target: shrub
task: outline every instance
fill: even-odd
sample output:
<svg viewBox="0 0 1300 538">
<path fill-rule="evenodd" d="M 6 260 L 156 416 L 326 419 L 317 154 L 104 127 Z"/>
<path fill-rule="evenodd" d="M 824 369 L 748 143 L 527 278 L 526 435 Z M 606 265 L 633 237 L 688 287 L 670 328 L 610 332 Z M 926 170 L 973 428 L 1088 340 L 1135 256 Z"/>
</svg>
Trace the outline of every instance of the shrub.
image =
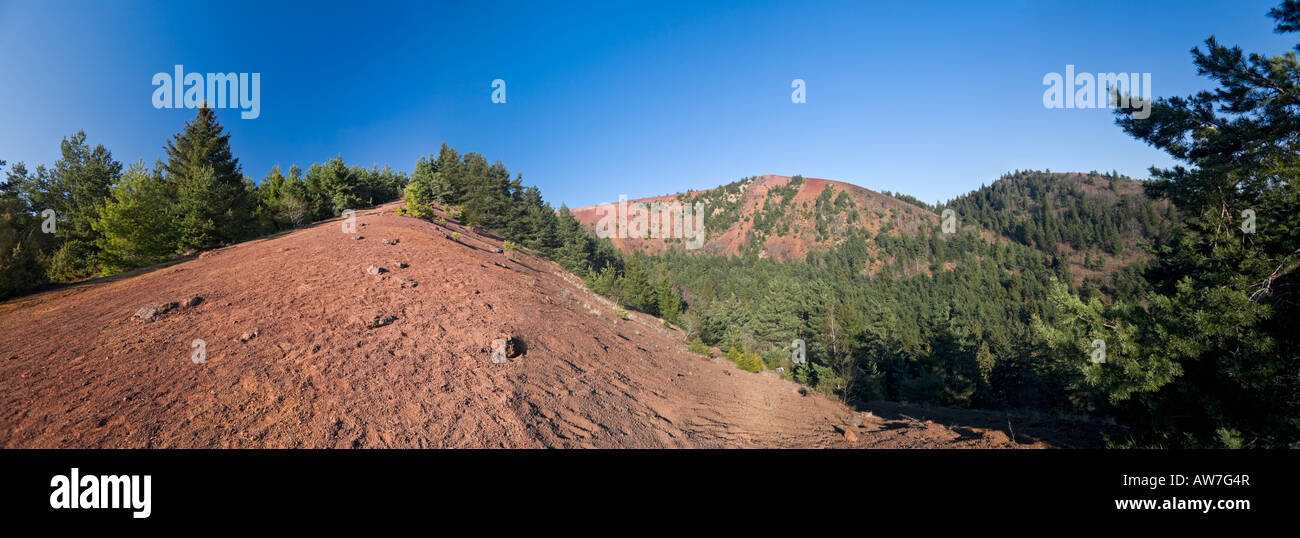
<svg viewBox="0 0 1300 538">
<path fill-rule="evenodd" d="M 704 356 L 709 356 L 709 347 L 697 336 L 690 342 L 688 350 L 691 352 Z"/>
<path fill-rule="evenodd" d="M 757 353 L 747 352 L 742 354 L 737 364 L 740 369 L 750 372 L 756 373 L 764 370 L 764 365 L 762 360 Z"/>
<path fill-rule="evenodd" d="M 404 198 L 406 202 L 405 210 L 407 214 L 420 218 L 428 220 L 432 220 L 433 216 L 432 206 L 431 208 L 432 196 L 427 186 L 421 183 L 413 182 L 406 186 L 404 190 Z"/>
</svg>

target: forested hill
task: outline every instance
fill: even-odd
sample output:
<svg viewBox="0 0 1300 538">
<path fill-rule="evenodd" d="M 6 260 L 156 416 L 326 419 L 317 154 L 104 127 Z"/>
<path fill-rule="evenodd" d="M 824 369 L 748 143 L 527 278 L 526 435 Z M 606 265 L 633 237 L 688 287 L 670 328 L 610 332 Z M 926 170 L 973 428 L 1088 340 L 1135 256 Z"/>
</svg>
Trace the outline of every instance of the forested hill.
<svg viewBox="0 0 1300 538">
<path fill-rule="evenodd" d="M 1086 295 L 1131 296 L 1141 284 L 1136 272 L 1149 257 L 1148 247 L 1169 230 L 1175 216 L 1167 201 L 1153 201 L 1142 192 L 1142 182 L 1116 174 L 1018 171 L 1003 176 L 989 185 L 934 207 L 906 194 L 881 193 L 843 182 L 794 176 L 766 175 L 746 178 L 713 189 L 635 200 L 628 202 L 704 204 L 706 240 L 700 249 L 688 249 L 681 238 L 610 238 L 623 253 L 663 254 L 668 252 L 749 257 L 786 261 L 806 261 L 861 238 L 865 240 L 864 271 L 873 274 L 886 265 L 895 265 L 909 274 L 928 273 L 955 263 L 940 248 L 908 249 L 903 238 L 926 237 L 940 231 L 943 211 L 952 208 L 958 227 L 975 231 L 986 241 L 1014 242 L 1042 253 L 1049 263 L 1068 266 L 1068 282 Z M 573 216 L 593 231 L 610 205 L 572 209 Z"/>
<path fill-rule="evenodd" d="M 1017 171 L 1005 175 L 991 184 L 940 205 L 935 210 L 951 209 L 965 222 L 971 222 L 1023 245 L 1035 248 L 1052 257 L 1060 256 L 1070 261 L 1074 286 L 1125 287 L 1132 284 L 1133 271 L 1123 272 L 1125 268 L 1150 259 L 1147 247 L 1168 234 L 1177 219 L 1176 212 L 1167 200 L 1148 197 L 1143 192 L 1142 182 L 1114 173 L 1057 173 L 1033 171 Z"/>
</svg>

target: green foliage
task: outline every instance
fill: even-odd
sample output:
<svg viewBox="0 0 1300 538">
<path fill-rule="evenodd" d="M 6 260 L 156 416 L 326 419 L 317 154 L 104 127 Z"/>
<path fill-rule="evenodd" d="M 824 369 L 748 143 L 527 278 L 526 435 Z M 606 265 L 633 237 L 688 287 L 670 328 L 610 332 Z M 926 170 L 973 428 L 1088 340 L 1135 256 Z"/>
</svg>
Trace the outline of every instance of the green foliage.
<svg viewBox="0 0 1300 538">
<path fill-rule="evenodd" d="M 619 287 L 622 291 L 622 300 L 627 304 L 644 312 L 654 315 L 658 315 L 658 302 L 655 298 L 654 290 L 650 284 L 648 275 L 643 266 L 640 256 L 631 256 L 625 260 L 623 276 L 620 278 Z"/>
<path fill-rule="evenodd" d="M 679 295 L 675 290 L 674 285 L 670 277 L 665 274 L 659 280 L 659 282 L 654 291 L 657 314 L 667 322 L 675 324 L 679 323 L 682 301 Z"/>
<path fill-rule="evenodd" d="M 706 357 L 710 354 L 708 346 L 697 336 L 690 341 L 688 349 L 689 351 Z"/>
<path fill-rule="evenodd" d="M 23 251 L 37 257 L 44 269 L 44 277 L 56 281 L 67 281 L 91 275 L 98 270 L 99 254 L 95 244 L 100 237 L 93 227 L 110 185 L 116 182 L 121 173 L 121 166 L 103 146 L 89 147 L 83 131 L 61 141 L 59 160 L 49 169 L 39 165 L 31 174 L 22 163 L 16 164 L 9 173 L 3 190 L 9 209 L 31 215 L 39 215 L 48 209 L 55 213 L 55 232 L 38 238 L 31 236 L 30 247 Z M 12 223 L 27 220 L 15 218 Z M 44 222 L 44 217 L 31 222 Z"/>
<path fill-rule="evenodd" d="M 690 301 L 684 317 L 694 320 L 692 332 L 707 344 L 744 341 L 760 357 L 772 356 L 769 366 L 780 365 L 795 337 L 806 341 L 809 365 L 791 366 L 794 379 L 847 400 L 886 399 L 974 407 L 1035 407 L 1046 410 L 1073 411 L 1073 399 L 1041 382 L 1043 366 L 1031 353 L 1043 344 L 1028 323 L 1048 298 L 1051 280 L 1069 274 L 1038 251 L 1013 243 L 989 243 L 971 231 L 949 236 L 934 230 L 932 234 L 910 235 L 850 233 L 835 247 L 812 252 L 803 263 L 788 263 L 748 257 L 720 257 L 670 253 L 647 261 L 658 264 Z M 886 253 L 888 261 L 874 274 L 862 270 L 875 251 Z M 950 261 L 956 267 L 929 273 L 913 271 L 918 262 L 929 267 Z"/>
<path fill-rule="evenodd" d="M 743 370 L 755 373 L 763 371 L 765 368 L 762 358 L 756 353 L 746 350 L 738 348 L 732 344 L 725 357 Z"/>
<path fill-rule="evenodd" d="M 737 363 L 738 367 L 743 370 L 756 373 L 763 371 L 765 367 L 762 360 L 757 353 L 747 352 L 742 354 Z"/>
<path fill-rule="evenodd" d="M 406 214 L 428 220 L 432 220 L 434 214 L 431 204 L 433 200 L 433 195 L 426 183 L 413 181 L 405 187 L 403 198 L 406 203 Z M 441 221 L 445 226 L 445 218 Z"/>
<path fill-rule="evenodd" d="M 10 180 L 0 186 L 0 300 L 31 291 L 46 282 L 45 271 L 40 258 L 41 240 L 39 228 L 40 222 L 36 215 L 32 214 L 26 200 L 22 198 L 17 187 L 22 183 L 13 181 L 14 175 L 11 171 Z M 0 167 L 6 165 L 5 161 L 0 160 Z M 18 173 L 18 177 L 24 177 L 26 173 Z"/>
<path fill-rule="evenodd" d="M 212 109 L 203 107 L 165 147 L 167 158 L 164 169 L 176 186 L 176 200 L 175 209 L 179 250 L 184 251 L 214 248 L 247 238 L 253 230 L 251 224 L 252 207 L 251 192 L 242 175 L 237 159 L 232 156 L 229 144 L 229 135 L 218 122 Z"/>
<path fill-rule="evenodd" d="M 1065 174 L 1035 171 L 1017 171 L 1002 176 L 998 181 L 950 201 L 936 209 L 952 209 L 963 219 L 968 219 L 1025 245 L 1040 249 L 1052 256 L 1059 254 L 1059 244 L 1065 244 L 1078 251 L 1086 251 L 1084 265 L 1106 265 L 1102 250 L 1110 257 L 1121 256 L 1130 249 L 1155 242 L 1169 234 L 1178 217 L 1169 204 L 1143 196 L 1141 183 L 1114 173 Z M 1102 251 L 1092 252 L 1099 245 Z"/>
<path fill-rule="evenodd" d="M 838 397 L 840 392 L 846 387 L 846 380 L 836 375 L 833 369 L 829 367 L 816 364 L 811 364 L 816 390 L 830 397 Z"/>
<path fill-rule="evenodd" d="M 177 228 L 173 227 L 175 185 L 168 181 L 159 168 L 149 173 L 141 162 L 133 165 L 117 184 L 113 186 L 95 228 L 102 236 L 98 242 L 104 272 L 109 273 L 135 267 L 147 266 L 163 261 L 178 248 Z"/>
<path fill-rule="evenodd" d="M 1152 169 L 1154 180 L 1146 186 L 1148 195 L 1167 198 L 1180 210 L 1183 225 L 1157 249 L 1159 255 L 1145 273 L 1152 291 L 1145 296 L 1146 307 L 1118 303 L 1078 322 L 1097 332 L 1098 317 L 1115 321 L 1101 324 L 1119 333 L 1122 362 L 1090 374 L 1087 379 L 1121 408 L 1117 411 L 1140 445 L 1255 447 L 1296 446 L 1300 443 L 1300 306 L 1300 162 L 1295 104 L 1300 98 L 1300 64 L 1294 51 L 1279 56 L 1249 55 L 1208 38 L 1204 49 L 1193 50 L 1197 71 L 1215 80 L 1219 88 L 1192 96 L 1160 99 L 1150 104 L 1150 118 L 1137 119 L 1120 109 L 1116 121 L 1127 134 L 1161 149 L 1183 164 L 1172 169 Z M 1289 0 L 1271 12 L 1281 33 L 1300 31 L 1300 3 Z M 1253 233 L 1244 227 L 1245 210 L 1253 211 L 1259 221 Z"/>
</svg>

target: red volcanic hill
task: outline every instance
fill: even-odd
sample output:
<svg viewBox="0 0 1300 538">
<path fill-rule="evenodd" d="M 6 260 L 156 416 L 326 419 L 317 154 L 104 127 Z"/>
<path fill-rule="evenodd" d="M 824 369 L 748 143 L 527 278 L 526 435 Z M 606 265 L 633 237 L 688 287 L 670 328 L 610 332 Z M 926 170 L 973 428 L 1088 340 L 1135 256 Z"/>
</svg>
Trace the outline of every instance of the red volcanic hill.
<svg viewBox="0 0 1300 538">
<path fill-rule="evenodd" d="M 830 248 L 851 237 L 873 238 L 882 232 L 888 235 L 932 234 L 943 219 L 934 209 L 847 183 L 822 179 L 765 175 L 745 179 L 712 189 L 628 201 L 629 208 L 635 202 L 697 204 L 704 209 L 704 245 L 689 249 L 681 238 L 609 237 L 622 252 L 657 254 L 673 251 L 705 255 L 749 254 L 781 261 L 804 261 L 809 252 Z M 1145 250 L 1174 218 L 1166 202 L 1146 200 L 1139 180 L 1095 174 L 1018 172 L 951 201 L 958 228 L 977 231 L 986 242 L 1016 242 L 1052 257 L 1059 256 L 1070 263 L 1074 286 L 1086 279 L 1103 284 L 1112 283 L 1113 276 L 1132 263 L 1150 258 Z M 586 228 L 595 231 L 608 210 L 618 203 L 574 208 L 571 212 Z M 1113 227 L 1120 249 L 1101 248 L 1086 237 L 1100 225 Z M 898 252 L 882 252 L 877 241 L 867 240 L 865 245 L 873 261 L 864 270 L 873 271 L 898 256 Z M 1045 235 L 1017 233 L 1013 230 L 1042 230 L 1046 219 L 1057 232 L 1054 248 L 1044 248 Z M 981 223 L 1004 224 L 1000 231 L 982 227 Z M 1085 230 L 1071 239 L 1068 232 Z"/>
<path fill-rule="evenodd" d="M 703 204 L 706 235 L 702 249 L 687 249 L 680 239 L 610 237 L 614 245 L 624 252 L 639 251 L 654 254 L 672 250 L 718 255 L 733 255 L 751 251 L 762 257 L 785 261 L 802 260 L 811 249 L 834 245 L 851 231 L 865 231 L 872 236 L 880 232 L 913 234 L 927 227 L 938 226 L 940 217 L 933 212 L 886 195 L 847 183 L 823 179 L 765 175 L 745 179 L 709 190 L 633 200 L 628 202 Z M 571 209 L 572 214 L 585 226 L 594 230 L 607 209 L 618 204 L 606 204 Z"/>
<path fill-rule="evenodd" d="M 882 404 L 862 413 L 771 374 L 746 373 L 721 357 L 704 357 L 688 352 L 683 333 L 650 316 L 621 310 L 551 262 L 520 252 L 504 253 L 499 238 L 471 232 L 450 218 L 446 225 L 395 214 L 400 202 L 356 214 L 357 234 L 344 233 L 337 219 L 167 264 L 60 288 L 0 304 L 0 445 L 7 448 L 446 447 L 1002 447 L 1078 444 L 1070 428 L 1048 420 L 1016 419 L 1014 441 L 1005 433 L 1006 415 Z M 492 362 L 492 343 L 508 334 L 515 340 L 513 358 Z M 196 361 L 195 340 L 203 340 L 204 361 Z"/>
</svg>

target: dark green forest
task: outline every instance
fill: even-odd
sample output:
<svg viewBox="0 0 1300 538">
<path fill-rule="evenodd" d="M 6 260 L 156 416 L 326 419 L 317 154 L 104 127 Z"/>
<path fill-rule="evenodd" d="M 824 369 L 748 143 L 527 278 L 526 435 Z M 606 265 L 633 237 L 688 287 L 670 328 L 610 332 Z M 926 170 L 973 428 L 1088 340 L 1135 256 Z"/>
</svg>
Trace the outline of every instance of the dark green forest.
<svg viewBox="0 0 1300 538">
<path fill-rule="evenodd" d="M 964 222 L 955 235 L 933 226 L 869 233 L 845 224 L 863 216 L 851 198 L 827 190 L 810 205 L 790 204 L 801 177 L 771 191 L 739 256 L 622 254 L 586 230 L 563 206 L 555 211 L 535 188 L 478 153 L 460 154 L 447 145 L 416 163 L 410 177 L 386 167 L 363 168 L 336 158 L 307 168 L 273 169 L 259 182 L 244 175 L 213 112 L 205 108 L 166 144 L 157 164 L 124 167 L 80 132 L 62 141 L 62 157 L 50 167 L 14 164 L 0 189 L 0 298 L 20 295 L 47 285 L 139 267 L 335 216 L 343 210 L 404 198 L 403 213 L 430 220 L 446 217 L 502 235 L 510 244 L 553 260 L 605 296 L 683 328 L 694 352 L 716 346 L 745 370 L 782 369 L 784 376 L 852 405 L 878 400 L 988 409 L 1022 409 L 1116 421 L 1125 431 L 1107 440 L 1116 447 L 1300 447 L 1300 186 L 1300 65 L 1293 50 L 1277 56 L 1250 54 L 1210 39 L 1193 51 L 1194 68 L 1218 85 L 1213 91 L 1155 100 L 1148 120 L 1117 110 L 1118 131 L 1165 151 L 1181 164 L 1138 183 L 1117 174 L 1016 171 L 959 198 L 933 205 L 896 193 L 910 213 L 953 210 Z M 803 261 L 777 262 L 758 256 L 759 238 L 788 233 L 786 215 L 796 211 L 815 220 L 817 240 L 832 245 L 810 251 Z M 708 204 L 705 229 L 711 237 L 747 217 L 726 197 L 739 191 L 745 180 L 679 198 Z M 1287 0 L 1272 12 L 1279 33 L 1300 31 L 1300 0 Z M 790 343 L 797 338 L 807 342 L 807 364 L 790 363 Z M 41 231 L 50 218 L 58 225 L 55 234 Z M 1094 275 L 1073 284 L 1077 269 Z M 980 229 L 1005 239 L 989 241 Z"/>
</svg>

